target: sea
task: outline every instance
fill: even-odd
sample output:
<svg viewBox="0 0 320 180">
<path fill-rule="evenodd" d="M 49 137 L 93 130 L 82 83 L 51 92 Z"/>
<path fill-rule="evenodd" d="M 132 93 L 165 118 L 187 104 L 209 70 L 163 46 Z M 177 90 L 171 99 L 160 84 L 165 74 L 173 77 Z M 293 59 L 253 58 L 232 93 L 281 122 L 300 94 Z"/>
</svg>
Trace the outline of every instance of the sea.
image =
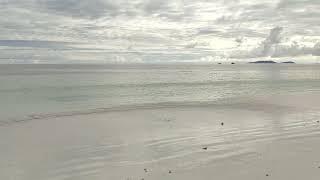
<svg viewBox="0 0 320 180">
<path fill-rule="evenodd" d="M 234 98 L 249 98 L 277 94 L 289 94 L 303 92 L 320 92 L 320 64 L 309 65 L 289 64 L 237 64 L 233 65 L 203 64 L 122 64 L 118 65 L 102 64 L 97 65 L 79 64 L 18 64 L 16 65 L 0 65 L 0 123 L 4 124 L 40 118 L 92 113 L 117 109 L 128 109 L 146 107 L 160 107 L 186 105 L 208 104 L 217 103 Z"/>
</svg>

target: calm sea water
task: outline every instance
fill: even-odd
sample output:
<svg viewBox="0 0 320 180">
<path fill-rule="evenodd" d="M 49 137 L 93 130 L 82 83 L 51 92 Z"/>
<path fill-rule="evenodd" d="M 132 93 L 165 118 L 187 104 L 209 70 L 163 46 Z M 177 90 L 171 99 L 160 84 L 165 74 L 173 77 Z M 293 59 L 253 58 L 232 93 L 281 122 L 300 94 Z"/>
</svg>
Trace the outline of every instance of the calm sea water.
<svg viewBox="0 0 320 180">
<path fill-rule="evenodd" d="M 190 103 L 214 103 L 232 98 L 260 96 L 272 94 L 293 93 L 312 91 L 320 91 L 320 65 L 295 65 L 279 64 L 265 65 L 244 64 L 240 65 L 0 65 L 0 122 L 7 122 L 55 114 L 56 115 L 73 112 L 88 112 L 103 108 L 110 108 L 146 106 L 161 104 L 166 105 L 176 105 Z"/>
<path fill-rule="evenodd" d="M 320 65 L 272 64 L 237 64 L 235 65 L 0 65 L 0 179 L 39 180 L 103 180 L 180 179 L 187 180 L 216 178 L 221 179 L 260 179 L 270 172 L 275 179 L 302 179 L 307 176 L 318 180 L 318 160 L 320 129 L 319 123 L 320 115 Z M 291 171 L 296 168 L 303 171 Z"/>
</svg>

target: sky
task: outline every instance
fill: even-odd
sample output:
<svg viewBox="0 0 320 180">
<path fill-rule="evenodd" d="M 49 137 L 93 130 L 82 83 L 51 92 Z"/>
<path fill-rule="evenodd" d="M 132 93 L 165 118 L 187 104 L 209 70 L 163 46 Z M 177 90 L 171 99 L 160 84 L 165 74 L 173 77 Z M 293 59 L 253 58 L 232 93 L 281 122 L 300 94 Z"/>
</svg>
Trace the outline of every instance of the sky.
<svg viewBox="0 0 320 180">
<path fill-rule="evenodd" d="M 0 0 L 0 63 L 140 63 L 185 62 L 221 62 L 262 60 L 293 61 L 304 63 L 320 63 L 320 0 Z"/>
</svg>

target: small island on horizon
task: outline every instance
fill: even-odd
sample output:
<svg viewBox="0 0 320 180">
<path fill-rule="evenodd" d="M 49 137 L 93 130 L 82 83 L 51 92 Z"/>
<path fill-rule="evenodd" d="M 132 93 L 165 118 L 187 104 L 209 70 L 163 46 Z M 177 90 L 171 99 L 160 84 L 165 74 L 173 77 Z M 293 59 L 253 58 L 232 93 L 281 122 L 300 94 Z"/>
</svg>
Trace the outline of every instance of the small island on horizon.
<svg viewBox="0 0 320 180">
<path fill-rule="evenodd" d="M 291 61 L 286 61 L 281 63 L 290 64 L 295 64 L 295 62 Z"/>
<path fill-rule="evenodd" d="M 250 62 L 248 63 L 259 64 L 274 64 L 279 63 L 271 60 L 262 60 L 260 61 L 256 61 Z M 291 61 L 285 61 L 280 63 L 289 64 L 295 64 L 295 62 Z"/>
<path fill-rule="evenodd" d="M 269 60 L 263 60 L 259 61 L 250 62 L 248 63 L 261 64 L 272 64 L 277 63 L 277 62 Z"/>
</svg>

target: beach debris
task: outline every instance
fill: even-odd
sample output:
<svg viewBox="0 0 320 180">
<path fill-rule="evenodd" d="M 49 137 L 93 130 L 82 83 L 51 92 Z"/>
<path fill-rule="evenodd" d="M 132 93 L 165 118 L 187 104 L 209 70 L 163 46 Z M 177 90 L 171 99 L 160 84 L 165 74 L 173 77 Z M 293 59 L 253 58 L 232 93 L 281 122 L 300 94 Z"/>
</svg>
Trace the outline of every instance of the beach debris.
<svg viewBox="0 0 320 180">
<path fill-rule="evenodd" d="M 172 172 L 170 169 L 168 173 L 171 174 Z"/>
<path fill-rule="evenodd" d="M 269 175 L 270 174 L 266 174 L 267 178 Z"/>
<path fill-rule="evenodd" d="M 319 119 L 317 122 L 318 123 L 320 123 Z"/>
<path fill-rule="evenodd" d="M 221 122 L 221 126 L 224 126 L 224 122 Z"/>
<path fill-rule="evenodd" d="M 146 174 L 148 172 L 149 171 L 145 168 L 144 170 Z"/>
<path fill-rule="evenodd" d="M 204 147 L 201 149 L 206 150 L 208 149 L 208 147 Z"/>
</svg>

